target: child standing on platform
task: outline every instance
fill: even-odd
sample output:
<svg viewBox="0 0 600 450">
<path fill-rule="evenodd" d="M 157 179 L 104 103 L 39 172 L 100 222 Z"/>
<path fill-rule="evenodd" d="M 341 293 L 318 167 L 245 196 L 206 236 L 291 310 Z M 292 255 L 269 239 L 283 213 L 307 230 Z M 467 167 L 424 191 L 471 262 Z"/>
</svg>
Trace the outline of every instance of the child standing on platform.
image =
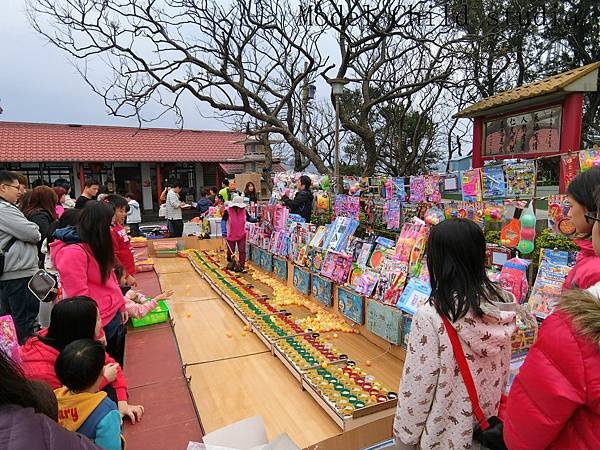
<svg viewBox="0 0 600 450">
<path fill-rule="evenodd" d="M 133 193 L 128 192 L 125 197 L 128 203 L 127 218 L 127 223 L 130 228 L 130 233 L 131 237 L 136 237 L 140 236 L 140 228 L 139 228 L 141 221 L 141 212 L 139 203 L 135 199 Z"/>
<path fill-rule="evenodd" d="M 121 416 L 116 404 L 108 398 L 106 392 L 98 390 L 100 385 L 106 375 L 114 377 L 117 370 L 116 366 L 105 369 L 105 353 L 104 348 L 100 342 L 89 339 L 81 339 L 68 344 L 60 353 L 55 363 L 56 374 L 63 386 L 54 391 L 58 401 L 59 423 L 70 431 L 77 432 L 87 437 L 105 450 L 121 450 Z"/>
<path fill-rule="evenodd" d="M 246 205 L 242 196 L 236 196 L 225 210 L 222 220 L 226 221 L 227 233 L 226 241 L 227 243 L 227 261 L 231 263 L 236 245 L 238 250 L 239 258 L 239 265 L 232 270 L 242 273 L 245 269 L 246 249 L 246 235 L 245 228 L 246 222 L 256 223 L 257 219 L 251 217 L 246 210 Z"/>
</svg>

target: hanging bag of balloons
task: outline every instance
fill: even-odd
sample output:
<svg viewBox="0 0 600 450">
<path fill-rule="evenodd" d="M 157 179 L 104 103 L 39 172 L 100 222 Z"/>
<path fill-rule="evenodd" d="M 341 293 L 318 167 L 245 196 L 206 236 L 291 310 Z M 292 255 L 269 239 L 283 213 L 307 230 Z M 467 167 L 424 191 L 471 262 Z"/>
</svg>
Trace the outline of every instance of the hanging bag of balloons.
<svg viewBox="0 0 600 450">
<path fill-rule="evenodd" d="M 533 203 L 533 199 L 520 217 L 521 232 L 519 244 L 517 245 L 517 249 L 521 254 L 526 255 L 532 253 L 535 246 L 536 228 L 536 218 Z"/>
</svg>

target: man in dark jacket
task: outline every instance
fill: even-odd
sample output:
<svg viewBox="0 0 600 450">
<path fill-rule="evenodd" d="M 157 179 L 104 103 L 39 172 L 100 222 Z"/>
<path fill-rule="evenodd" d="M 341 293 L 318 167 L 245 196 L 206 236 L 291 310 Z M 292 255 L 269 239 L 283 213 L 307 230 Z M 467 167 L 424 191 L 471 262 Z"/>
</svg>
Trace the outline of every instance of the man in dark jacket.
<svg viewBox="0 0 600 450">
<path fill-rule="evenodd" d="M 300 215 L 308 224 L 311 220 L 311 216 L 313 203 L 313 195 L 310 189 L 312 184 L 311 180 L 308 176 L 304 175 L 295 183 L 298 190 L 293 200 L 288 198 L 287 196 L 283 196 L 282 199 L 284 205 L 290 209 L 290 213 Z"/>
</svg>

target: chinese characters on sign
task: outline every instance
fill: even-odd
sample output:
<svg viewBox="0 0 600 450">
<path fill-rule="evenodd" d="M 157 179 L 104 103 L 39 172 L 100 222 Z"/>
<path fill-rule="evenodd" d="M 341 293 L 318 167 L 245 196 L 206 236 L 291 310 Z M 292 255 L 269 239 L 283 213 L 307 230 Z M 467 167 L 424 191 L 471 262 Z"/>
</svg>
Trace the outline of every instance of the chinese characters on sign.
<svg viewBox="0 0 600 450">
<path fill-rule="evenodd" d="M 489 157 L 511 155 L 521 155 L 559 152 L 562 106 L 556 106 L 549 108 L 492 120 L 486 121 L 484 125 L 484 142 L 483 157 Z"/>
</svg>

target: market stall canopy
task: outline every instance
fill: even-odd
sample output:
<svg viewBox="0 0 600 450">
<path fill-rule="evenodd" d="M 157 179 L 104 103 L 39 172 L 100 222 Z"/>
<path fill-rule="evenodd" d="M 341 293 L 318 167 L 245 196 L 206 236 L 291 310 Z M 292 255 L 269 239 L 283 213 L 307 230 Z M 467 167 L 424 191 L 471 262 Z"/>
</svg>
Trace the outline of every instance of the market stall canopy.
<svg viewBox="0 0 600 450">
<path fill-rule="evenodd" d="M 587 92 L 596 91 L 598 86 L 598 70 L 600 66 L 600 61 L 552 76 L 543 79 L 530 84 L 521 86 L 486 98 L 458 112 L 452 117 L 459 118 L 469 118 L 497 114 L 529 107 L 559 99 L 573 92 Z"/>
<path fill-rule="evenodd" d="M 244 145 L 240 143 L 246 139 L 246 134 L 238 132 L 224 131 L 126 127 L 8 122 L 0 122 L 0 161 L 5 162 L 124 162 L 128 161 L 165 162 L 219 162 L 230 159 L 238 160 L 244 156 Z"/>
</svg>

